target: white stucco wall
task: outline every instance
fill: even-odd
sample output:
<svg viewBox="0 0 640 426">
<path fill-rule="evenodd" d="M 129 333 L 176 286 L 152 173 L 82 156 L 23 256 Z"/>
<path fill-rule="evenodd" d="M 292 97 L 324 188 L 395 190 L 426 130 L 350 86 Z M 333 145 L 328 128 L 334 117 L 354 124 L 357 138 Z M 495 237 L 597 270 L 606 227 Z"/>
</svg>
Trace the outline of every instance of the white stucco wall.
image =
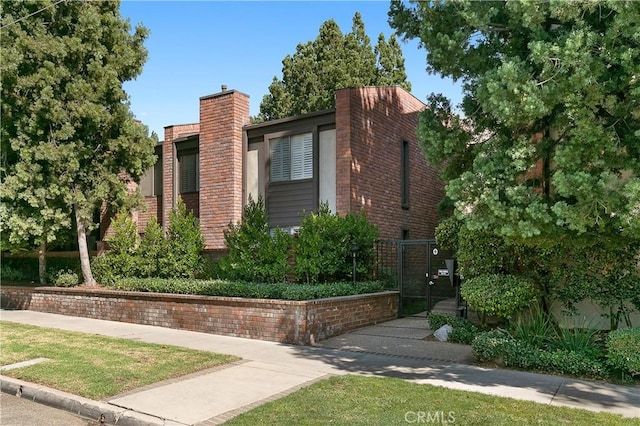
<svg viewBox="0 0 640 426">
<path fill-rule="evenodd" d="M 319 134 L 319 201 L 324 201 L 328 202 L 330 211 L 336 213 L 336 132 L 333 128 L 332 130 L 321 131 Z"/>
</svg>

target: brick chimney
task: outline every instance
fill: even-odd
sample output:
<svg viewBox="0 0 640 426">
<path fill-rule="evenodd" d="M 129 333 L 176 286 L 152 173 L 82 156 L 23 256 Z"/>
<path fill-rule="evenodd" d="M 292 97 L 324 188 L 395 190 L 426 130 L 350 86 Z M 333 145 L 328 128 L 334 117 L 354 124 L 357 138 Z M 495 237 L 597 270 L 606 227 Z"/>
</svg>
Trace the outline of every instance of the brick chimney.
<svg viewBox="0 0 640 426">
<path fill-rule="evenodd" d="M 233 90 L 228 90 L 223 84 L 221 92 L 200 98 L 199 166 L 200 170 L 199 197 L 199 213 L 201 229 L 205 240 L 205 247 L 209 250 L 220 250 L 226 248 L 223 232 L 230 222 L 236 223 L 241 220 L 243 204 L 242 188 L 243 170 L 243 126 L 249 123 L 249 95 Z"/>
</svg>

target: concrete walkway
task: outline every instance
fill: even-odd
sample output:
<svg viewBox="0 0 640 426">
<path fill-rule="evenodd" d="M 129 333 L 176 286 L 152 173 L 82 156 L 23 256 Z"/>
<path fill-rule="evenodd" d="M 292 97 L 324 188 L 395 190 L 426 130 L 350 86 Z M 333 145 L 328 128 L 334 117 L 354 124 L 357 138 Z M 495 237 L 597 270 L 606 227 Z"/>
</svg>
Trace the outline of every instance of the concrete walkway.
<svg viewBox="0 0 640 426">
<path fill-rule="evenodd" d="M 101 401 L 94 401 L 2 376 L 2 391 L 15 394 L 21 385 L 23 396 L 92 418 L 104 413 L 106 422 L 121 425 L 213 425 L 222 423 L 238 414 L 297 390 L 304 386 L 332 375 L 357 374 L 396 377 L 415 382 L 539 402 L 621 414 L 628 417 L 640 417 L 640 388 L 577 380 L 556 376 L 478 367 L 466 364 L 471 360 L 468 346 L 423 340 L 430 334 L 425 319 L 406 318 L 359 330 L 323 342 L 317 347 L 292 346 L 270 342 L 237 338 L 180 330 L 27 311 L 1 311 L 1 320 L 155 343 L 175 345 L 239 356 L 242 360 L 234 364 L 161 383 Z"/>
</svg>

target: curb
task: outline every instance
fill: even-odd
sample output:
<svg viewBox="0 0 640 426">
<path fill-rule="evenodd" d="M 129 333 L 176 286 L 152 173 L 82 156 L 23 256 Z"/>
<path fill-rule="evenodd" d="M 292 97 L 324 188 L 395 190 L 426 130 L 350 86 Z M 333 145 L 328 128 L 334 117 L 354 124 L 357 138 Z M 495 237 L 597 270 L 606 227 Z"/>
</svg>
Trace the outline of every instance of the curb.
<svg viewBox="0 0 640 426">
<path fill-rule="evenodd" d="M 0 391 L 15 395 L 19 394 L 23 398 L 58 409 L 95 421 L 99 424 L 106 424 L 128 426 L 163 426 L 167 424 L 164 419 L 133 411 L 107 403 L 96 401 L 47 387 L 0 375 Z"/>
</svg>

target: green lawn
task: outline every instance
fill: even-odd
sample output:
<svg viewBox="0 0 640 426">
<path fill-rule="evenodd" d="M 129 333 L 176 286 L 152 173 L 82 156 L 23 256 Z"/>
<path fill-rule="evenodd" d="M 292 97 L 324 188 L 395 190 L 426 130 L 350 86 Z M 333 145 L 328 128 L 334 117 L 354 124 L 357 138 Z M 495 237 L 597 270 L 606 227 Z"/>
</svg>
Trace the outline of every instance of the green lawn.
<svg viewBox="0 0 640 426">
<path fill-rule="evenodd" d="M 399 379 L 355 376 L 340 376 L 319 382 L 283 398 L 256 408 L 233 419 L 224 425 L 253 425 L 258 424 L 281 425 L 369 425 L 448 424 L 490 426 L 500 425 L 640 425 L 640 419 L 625 419 L 620 416 L 563 407 L 557 407 L 524 401 L 407 382 Z"/>
<path fill-rule="evenodd" d="M 134 341 L 25 325 L 2 321 L 0 325 L 0 366 L 42 357 L 51 359 L 49 361 L 18 369 L 3 371 L 4 375 L 47 386 L 92 399 L 101 399 L 164 380 L 181 376 L 234 361 L 239 358 L 230 356 L 166 345 L 143 343 Z"/>
</svg>

